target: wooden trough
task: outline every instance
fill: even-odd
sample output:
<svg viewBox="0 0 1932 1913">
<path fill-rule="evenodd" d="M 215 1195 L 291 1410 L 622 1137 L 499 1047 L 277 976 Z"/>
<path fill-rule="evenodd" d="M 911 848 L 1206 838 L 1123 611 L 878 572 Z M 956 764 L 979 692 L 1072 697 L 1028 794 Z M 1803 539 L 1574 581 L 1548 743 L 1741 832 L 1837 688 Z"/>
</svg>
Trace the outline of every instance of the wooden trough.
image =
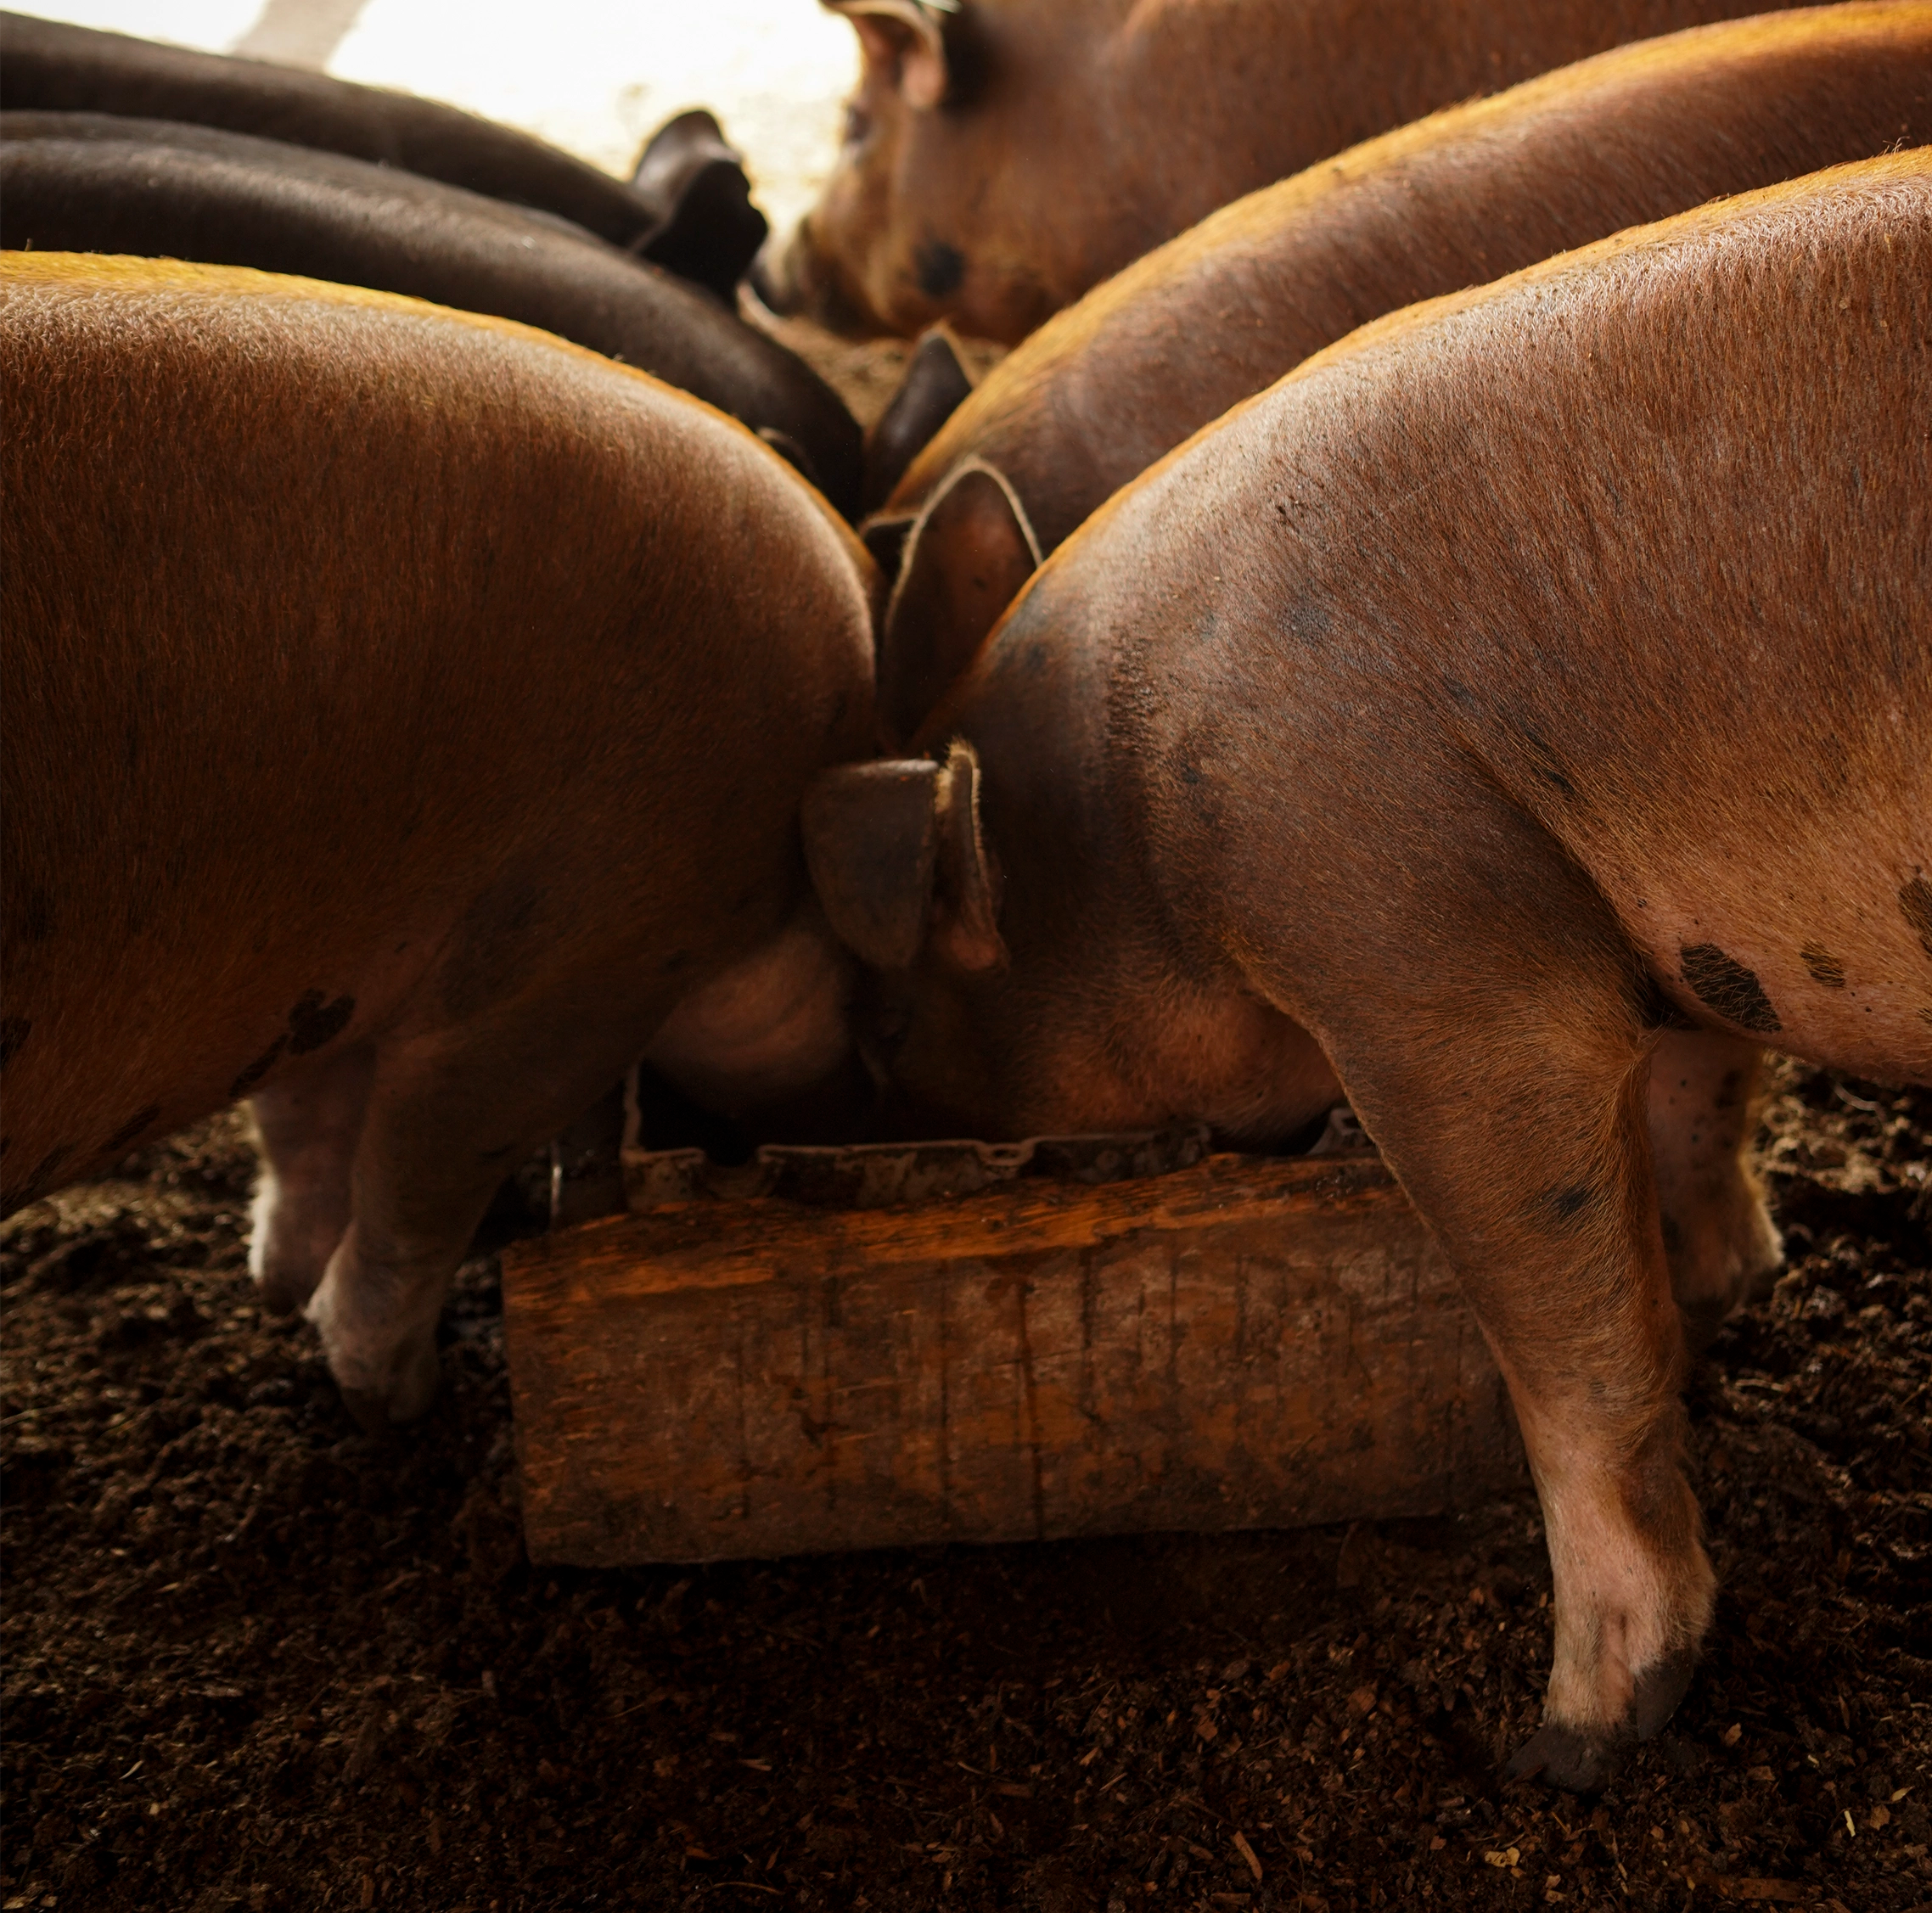
<svg viewBox="0 0 1932 1913">
<path fill-rule="evenodd" d="M 506 1327 L 528 1553 L 539 1562 L 604 1565 L 1152 1531 L 1273 1528 L 1445 1512 L 1518 1489 L 1526 1475 L 1501 1380 L 1439 1253 L 1377 1157 L 1364 1149 L 1287 1159 L 1213 1154 L 1187 1136 L 984 1147 L 765 1151 L 744 1170 L 713 1170 L 697 1152 L 625 1155 L 632 1209 L 514 1246 L 503 1257 Z"/>
</svg>

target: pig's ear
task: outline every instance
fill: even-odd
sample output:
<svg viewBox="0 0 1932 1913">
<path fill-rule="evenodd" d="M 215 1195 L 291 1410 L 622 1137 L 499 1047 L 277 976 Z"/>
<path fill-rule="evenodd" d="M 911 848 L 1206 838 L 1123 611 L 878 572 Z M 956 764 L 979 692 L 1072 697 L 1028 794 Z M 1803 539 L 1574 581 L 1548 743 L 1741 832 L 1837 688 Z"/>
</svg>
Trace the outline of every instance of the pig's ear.
<svg viewBox="0 0 1932 1913">
<path fill-rule="evenodd" d="M 896 586 L 881 628 L 878 665 L 880 719 L 887 737 L 903 745 L 964 668 L 1041 560 L 1038 544 L 1020 502 L 1002 474 L 980 461 L 969 459 L 958 467 L 929 502 L 907 537 Z"/>
<path fill-rule="evenodd" d="M 886 761 L 837 767 L 820 774 L 807 788 L 800 811 L 807 866 L 826 917 L 840 940 L 874 968 L 904 969 L 915 962 L 930 935 L 935 952 L 958 968 L 980 971 L 1003 965 L 1008 956 L 997 928 L 1000 877 L 979 824 L 977 759 L 969 746 L 956 740 L 943 766 L 927 760 Z"/>
<path fill-rule="evenodd" d="M 895 76 L 898 90 L 909 105 L 919 110 L 937 107 L 946 98 L 949 81 L 942 26 L 943 15 L 958 12 L 960 0 L 824 0 L 829 9 L 849 18 L 858 34 L 867 63 Z"/>
<path fill-rule="evenodd" d="M 901 384 L 867 439 L 862 508 L 872 512 L 886 502 L 907 468 L 974 388 L 944 328 L 934 327 L 922 337 Z"/>
<path fill-rule="evenodd" d="M 907 538 L 917 519 L 916 513 L 876 516 L 868 519 L 859 529 L 859 537 L 889 584 L 897 579 Z"/>
<path fill-rule="evenodd" d="M 836 935 L 866 962 L 879 969 L 909 968 L 924 945 L 933 897 L 941 831 L 935 800 L 943 771 L 932 761 L 885 761 L 834 767 L 818 775 L 805 792 L 800 816 L 808 869 L 827 918 Z"/>
</svg>

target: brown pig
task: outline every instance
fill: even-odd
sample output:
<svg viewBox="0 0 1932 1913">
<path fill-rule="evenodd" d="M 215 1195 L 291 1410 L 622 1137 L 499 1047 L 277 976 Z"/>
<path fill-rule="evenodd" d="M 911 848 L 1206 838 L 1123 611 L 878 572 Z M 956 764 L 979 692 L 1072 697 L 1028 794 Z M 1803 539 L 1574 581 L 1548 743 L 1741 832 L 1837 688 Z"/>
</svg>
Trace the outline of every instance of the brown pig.
<svg viewBox="0 0 1932 1913">
<path fill-rule="evenodd" d="M 845 767 L 815 783 L 805 809 L 807 856 L 833 926 L 879 969 L 861 1030 L 914 1108 L 941 1132 L 1005 1136 L 1204 1117 L 1234 1137 L 1278 1137 L 1322 1109 L 1339 1082 L 1457 1271 L 1512 1394 L 1543 1507 L 1554 1577 L 1555 1647 L 1543 1725 L 1512 1764 L 1586 1788 L 1675 1708 L 1710 1619 L 1714 1584 L 1682 1463 L 1682 1315 L 1722 1305 L 1776 1246 L 1739 1157 L 1736 1098 L 1762 1045 L 1880 1080 L 1932 1082 L 1932 159 L 1924 149 L 1817 174 L 1667 221 L 1378 323 L 1313 359 L 1120 492 L 1044 566 L 918 739 L 934 759 Z M 1648 1088 L 1665 1045 L 1675 1059 L 1660 1095 Z"/>
<path fill-rule="evenodd" d="M 1063 311 L 997 366 L 914 460 L 867 534 L 870 545 L 929 505 L 904 548 L 903 575 L 880 636 L 881 704 L 887 735 L 901 738 L 963 665 L 1030 571 L 1109 496 L 1191 433 L 1368 320 L 1725 195 L 1932 138 L 1932 0 L 1813 8 L 1700 28 L 1611 52 L 1390 134 L 1225 208 Z"/>
<path fill-rule="evenodd" d="M 944 317 L 963 331 L 1012 343 L 1126 264 L 1232 199 L 1424 114 L 1620 44 L 1715 20 L 1772 10 L 1758 0 L 824 0 L 852 20 L 863 49 L 863 76 L 847 109 L 844 147 L 823 194 L 792 236 L 769 240 L 752 277 L 767 305 L 851 332 L 913 334 Z"/>
<path fill-rule="evenodd" d="M 9 1209 L 236 1098 L 250 1098 L 266 1164 L 250 1260 L 271 1301 L 307 1308 L 350 1405 L 369 1423 L 422 1412 L 435 1387 L 435 1324 L 446 1280 L 502 1175 L 647 1053 L 720 1102 L 782 1096 L 836 1063 L 845 1045 L 837 952 L 815 928 L 795 821 L 806 778 L 862 749 L 872 726 L 867 560 L 823 502 L 741 426 L 643 375 L 529 328 L 376 294 L 233 268 L 19 253 L 0 261 L 3 597 L 7 744 L 0 779 L 5 956 L 3 1201 Z"/>
</svg>

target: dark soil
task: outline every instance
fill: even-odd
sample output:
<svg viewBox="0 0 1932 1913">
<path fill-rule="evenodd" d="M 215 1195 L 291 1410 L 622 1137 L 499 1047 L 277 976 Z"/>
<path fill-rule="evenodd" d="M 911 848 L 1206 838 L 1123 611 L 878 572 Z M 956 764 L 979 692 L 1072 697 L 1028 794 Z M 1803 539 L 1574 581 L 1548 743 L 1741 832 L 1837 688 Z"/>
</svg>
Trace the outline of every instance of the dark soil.
<svg viewBox="0 0 1932 1913">
<path fill-rule="evenodd" d="M 1763 1139 L 1791 1272 L 1721 1337 L 1692 1398 L 1693 1467 L 1725 1589 L 1708 1660 L 1672 1726 L 1595 1803 L 1499 1781 L 1497 1761 L 1533 1724 L 1547 1661 L 1547 1571 L 1531 1501 L 1454 1521 L 1339 1531 L 1142 1540 L 609 1573 L 533 1571 L 520 1551 L 493 1261 L 470 1262 L 447 1315 L 442 1397 L 421 1428 L 379 1443 L 360 1435 L 339 1403 L 307 1327 L 261 1313 L 242 1267 L 251 1158 L 232 1115 L 15 1217 L 4 1231 L 5 1906 L 205 1913 L 232 1908 L 592 1909 L 698 1907 L 1075 1909 L 1704 1905 L 1723 1899 L 1890 1912 L 1932 1900 L 1932 1481 L 1926 1410 L 1932 1378 L 1932 1102 L 1789 1069 Z"/>
</svg>

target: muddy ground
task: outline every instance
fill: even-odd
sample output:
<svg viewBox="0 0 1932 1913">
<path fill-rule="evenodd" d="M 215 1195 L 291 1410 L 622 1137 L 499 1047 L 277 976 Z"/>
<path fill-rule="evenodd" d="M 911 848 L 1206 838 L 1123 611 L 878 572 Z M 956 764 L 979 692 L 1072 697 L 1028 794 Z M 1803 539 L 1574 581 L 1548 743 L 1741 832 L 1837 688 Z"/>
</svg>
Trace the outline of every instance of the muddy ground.
<svg viewBox="0 0 1932 1913">
<path fill-rule="evenodd" d="M 966 1549 L 618 1574 L 532 1570 L 520 1548 L 494 1260 L 471 1260 L 446 1319 L 442 1396 L 420 1428 L 376 1442 L 341 1409 L 306 1328 L 259 1310 L 242 1267 L 251 1158 L 230 1115 L 14 1218 L 3 1233 L 5 1906 L 207 1913 L 233 1908 L 471 1909 L 475 1913 L 705 1907 L 1031 1909 L 1680 1906 L 1754 1901 L 1884 1913 L 1932 1903 L 1932 1484 L 1927 1411 L 1932 1381 L 1932 1102 L 1788 1068 L 1761 1140 L 1791 1263 L 1774 1296 L 1728 1327 L 1692 1394 L 1693 1467 L 1724 1590 L 1709 1659 L 1671 1730 L 1594 1803 L 1499 1781 L 1497 1760 L 1533 1723 L 1547 1662 L 1547 1571 L 1534 1503 L 1373 1529 Z"/>
</svg>

